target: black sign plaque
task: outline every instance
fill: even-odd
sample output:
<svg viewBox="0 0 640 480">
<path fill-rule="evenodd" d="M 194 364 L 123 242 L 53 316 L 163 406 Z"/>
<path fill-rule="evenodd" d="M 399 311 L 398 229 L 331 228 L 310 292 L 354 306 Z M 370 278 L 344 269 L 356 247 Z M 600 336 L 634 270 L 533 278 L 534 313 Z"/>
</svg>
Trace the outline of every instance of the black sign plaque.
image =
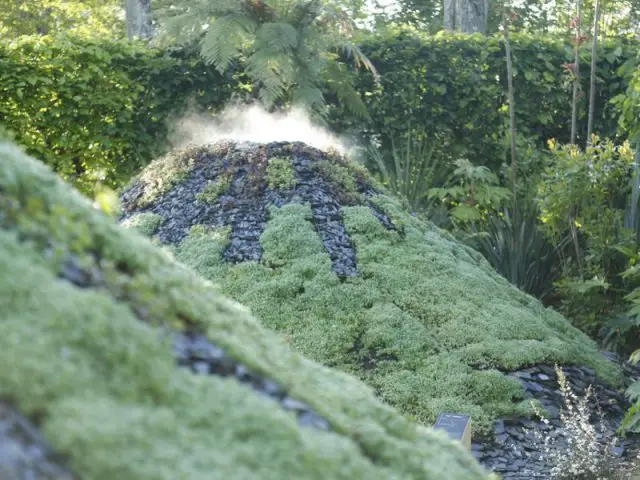
<svg viewBox="0 0 640 480">
<path fill-rule="evenodd" d="M 470 417 L 466 415 L 447 413 L 443 413 L 438 418 L 434 426 L 435 429 L 440 429 L 446 431 L 453 440 L 459 441 L 469 449 L 471 448 L 471 440 Z"/>
</svg>

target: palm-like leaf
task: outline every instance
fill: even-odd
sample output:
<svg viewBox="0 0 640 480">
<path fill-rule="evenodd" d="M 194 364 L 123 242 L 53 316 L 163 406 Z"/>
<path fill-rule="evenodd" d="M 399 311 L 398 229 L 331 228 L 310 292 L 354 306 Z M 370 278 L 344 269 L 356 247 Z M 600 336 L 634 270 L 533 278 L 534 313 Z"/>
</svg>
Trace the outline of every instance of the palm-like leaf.
<svg viewBox="0 0 640 480">
<path fill-rule="evenodd" d="M 480 225 L 473 226 L 471 235 L 467 239 L 468 243 L 483 254 L 496 271 L 522 290 L 540 298 L 548 296 L 553 291 L 553 283 L 559 276 L 559 251 L 565 248 L 571 240 L 567 237 L 563 238 L 557 247 L 550 243 L 539 228 L 537 209 L 532 205 L 526 205 L 523 211 L 516 212 L 506 208 L 501 215 L 494 215 Z"/>
<path fill-rule="evenodd" d="M 258 88 L 260 97 L 268 108 L 281 99 L 292 99 L 317 111 L 322 109 L 325 102 L 321 89 L 323 81 L 352 112 L 364 118 L 368 118 L 368 112 L 358 93 L 352 86 L 350 71 L 342 61 L 344 57 L 352 59 L 356 67 L 362 66 L 377 75 L 374 66 L 353 42 L 353 35 L 356 30 L 354 21 L 340 8 L 330 2 L 318 0 L 273 0 L 267 3 L 261 0 L 175 0 L 159 12 L 160 21 L 167 38 L 189 43 L 196 39 L 201 43 L 201 55 L 223 73 L 236 59 L 243 58 L 246 62 L 247 72 Z"/>
</svg>

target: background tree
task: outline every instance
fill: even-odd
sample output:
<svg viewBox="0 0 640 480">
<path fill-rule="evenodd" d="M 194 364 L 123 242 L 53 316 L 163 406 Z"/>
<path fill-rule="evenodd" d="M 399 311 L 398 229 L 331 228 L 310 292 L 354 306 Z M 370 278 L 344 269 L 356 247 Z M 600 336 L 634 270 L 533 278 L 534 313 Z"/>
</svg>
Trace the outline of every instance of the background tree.
<svg viewBox="0 0 640 480">
<path fill-rule="evenodd" d="M 221 72 L 227 71 L 236 60 L 242 62 L 258 93 L 258 97 L 267 108 L 274 108 L 278 102 L 290 102 L 305 106 L 312 112 L 323 115 L 325 103 L 323 87 L 328 87 L 353 113 L 367 118 L 367 109 L 351 83 L 350 72 L 344 61 L 351 58 L 357 67 L 364 67 L 375 73 L 375 69 L 355 43 L 356 25 L 352 16 L 353 2 L 331 2 L 319 0 L 274 0 L 267 3 L 261 0 L 201 0 L 196 2 L 181 0 L 162 10 L 160 14 L 163 30 L 163 38 L 183 44 L 199 42 L 201 55 Z"/>
<path fill-rule="evenodd" d="M 588 115 L 587 140 L 587 144 L 591 144 L 592 140 L 593 127 L 595 111 L 596 75 L 597 63 L 597 52 L 599 28 L 599 22 L 601 6 L 601 0 L 596 0 L 595 13 L 593 36 L 592 41 L 592 56 L 591 61 L 590 84 L 589 110 Z"/>
<path fill-rule="evenodd" d="M 486 33 L 487 29 L 487 22 L 489 11 L 489 0 L 444 0 L 444 4 L 443 11 L 444 15 L 443 24 L 445 29 L 460 31 L 466 33 Z"/>
<path fill-rule="evenodd" d="M 135 37 L 143 39 L 152 37 L 153 31 L 151 0 L 125 0 L 126 9 L 127 31 L 129 39 L 131 39 Z"/>
<path fill-rule="evenodd" d="M 84 36 L 100 36 L 121 37 L 124 32 L 121 16 L 123 4 L 121 0 L 0 0 L 0 35 L 4 38 L 14 38 L 25 35 L 44 35 L 61 32 Z"/>
</svg>

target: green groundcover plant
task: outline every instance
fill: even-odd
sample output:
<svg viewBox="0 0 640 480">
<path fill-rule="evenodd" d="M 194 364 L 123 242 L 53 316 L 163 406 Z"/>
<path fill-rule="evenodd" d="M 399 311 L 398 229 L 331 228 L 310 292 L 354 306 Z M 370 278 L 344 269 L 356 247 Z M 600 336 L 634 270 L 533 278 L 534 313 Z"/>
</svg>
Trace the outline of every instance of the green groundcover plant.
<svg viewBox="0 0 640 480">
<path fill-rule="evenodd" d="M 372 391 L 350 376 L 322 367 L 292 352 L 277 336 L 261 327 L 242 307 L 228 300 L 207 283 L 177 263 L 137 233 L 126 231 L 58 178 L 51 170 L 6 142 L 0 144 L 0 396 L 15 405 L 35 422 L 59 453 L 70 456 L 72 469 L 82 478 L 94 480 L 158 480 L 228 478 L 261 479 L 460 479 L 479 480 L 487 477 L 473 458 L 441 433 L 416 426 L 374 398 Z M 330 422 L 331 432 L 299 426 L 294 414 L 231 377 L 198 376 L 176 367 L 167 333 L 187 326 L 202 333 L 251 370 L 282 385 L 291 396 L 306 403 Z M 60 277 L 70 258 L 95 275 L 89 288 L 79 287 Z"/>
<path fill-rule="evenodd" d="M 488 432 L 495 417 L 530 413 L 528 404 L 521 402 L 523 391 L 518 381 L 505 376 L 502 371 L 543 363 L 592 365 L 603 379 L 616 384 L 619 372 L 599 353 L 595 343 L 559 315 L 499 276 L 481 255 L 430 223 L 409 214 L 396 199 L 380 194 L 372 199 L 400 227 L 395 231 L 385 229 L 366 205 L 353 204 L 342 208 L 343 222 L 355 248 L 360 276 L 341 279 L 332 271 L 331 261 L 314 226 L 309 205 L 294 203 L 270 209 L 268 222 L 260 240 L 263 251 L 261 262 L 225 263 L 221 254 L 229 243 L 229 229 L 197 224 L 180 244 L 166 246 L 176 258 L 216 284 L 221 291 L 248 306 L 264 326 L 279 332 L 295 349 L 328 366 L 357 375 L 373 388 L 382 399 L 424 424 L 432 423 L 438 414 L 450 410 L 472 415 L 476 436 Z M 153 189 L 153 185 L 171 185 L 167 163 L 175 163 L 180 154 L 156 161 L 132 183 Z M 209 161 L 224 161 L 224 154 L 214 149 Z M 133 211 L 129 221 L 147 213 Z"/>
</svg>

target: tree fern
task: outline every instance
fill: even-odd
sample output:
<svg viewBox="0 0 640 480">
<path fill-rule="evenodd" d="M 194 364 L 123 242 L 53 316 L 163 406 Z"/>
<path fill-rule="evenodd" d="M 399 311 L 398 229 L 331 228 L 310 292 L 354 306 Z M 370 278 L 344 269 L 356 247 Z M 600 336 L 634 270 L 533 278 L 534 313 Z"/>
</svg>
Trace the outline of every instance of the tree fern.
<svg viewBox="0 0 640 480">
<path fill-rule="evenodd" d="M 356 31 L 354 20 L 346 13 L 346 2 L 321 0 L 191 0 L 165 0 L 166 6 L 158 11 L 162 32 L 161 39 L 183 43 L 199 42 L 203 58 L 223 73 L 236 61 L 242 61 L 257 90 L 258 96 L 268 109 L 280 101 L 292 101 L 318 112 L 322 111 L 325 103 L 322 86 L 327 86 L 354 113 L 362 117 L 368 117 L 367 109 L 351 83 L 351 72 L 343 60 L 348 59 L 357 67 L 363 67 L 375 74 L 375 68 L 352 40 Z"/>
<path fill-rule="evenodd" d="M 242 45 L 244 41 L 243 33 L 251 34 L 251 26 L 242 15 L 232 14 L 214 19 L 210 24 L 201 42 L 201 53 L 204 59 L 209 63 L 213 63 L 221 73 L 228 69 L 234 59 L 238 58 L 242 52 Z"/>
</svg>

